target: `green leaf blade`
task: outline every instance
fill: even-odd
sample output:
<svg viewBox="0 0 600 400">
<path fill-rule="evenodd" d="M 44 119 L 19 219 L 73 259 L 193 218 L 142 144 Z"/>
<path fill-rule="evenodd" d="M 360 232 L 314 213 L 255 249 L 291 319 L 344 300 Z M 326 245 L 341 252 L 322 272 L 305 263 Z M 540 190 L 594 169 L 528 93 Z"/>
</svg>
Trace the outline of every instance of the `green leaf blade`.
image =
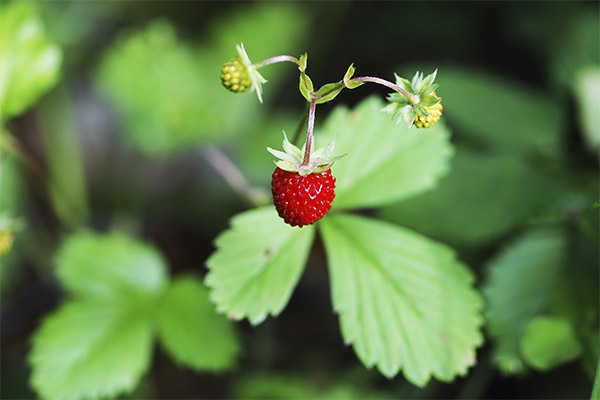
<svg viewBox="0 0 600 400">
<path fill-rule="evenodd" d="M 320 224 L 327 252 L 332 285 L 332 299 L 335 311 L 339 313 L 342 332 L 345 341 L 353 346 L 360 360 L 369 367 L 375 365 L 387 377 L 395 376 L 401 368 L 408 381 L 422 387 L 432 376 L 445 381 L 466 373 L 467 368 L 475 362 L 475 349 L 482 341 L 480 330 L 482 300 L 472 286 L 473 277 L 468 269 L 456 260 L 451 250 L 415 233 L 397 226 L 360 217 L 338 214 L 324 219 Z"/>
<path fill-rule="evenodd" d="M 511 374 L 522 372 L 525 368 L 519 346 L 527 325 L 542 311 L 549 301 L 549 294 L 559 274 L 565 255 L 565 239 L 560 231 L 548 230 L 533 230 L 518 238 L 489 263 L 488 268 L 489 274 L 483 289 L 488 307 L 486 311 L 490 336 L 496 343 L 493 360 L 504 373 Z"/>
<path fill-rule="evenodd" d="M 215 371 L 221 371 L 231 366 L 239 350 L 238 340 L 232 325 L 221 315 L 216 314 L 214 306 L 209 300 L 207 290 L 198 279 L 186 275 L 175 280 L 165 294 L 157 313 L 157 321 L 158 337 L 161 343 L 175 360 L 198 371 L 210 370 Z"/>
<path fill-rule="evenodd" d="M 88 298 L 109 298 L 118 297 L 127 298 L 138 297 L 142 299 L 155 298 L 162 292 L 167 280 L 165 264 L 161 256 L 156 250 L 129 237 L 119 233 L 113 233 L 109 235 L 102 235 L 89 232 L 81 232 L 70 237 L 61 248 L 56 258 L 58 278 L 66 289 L 73 295 Z"/>
<path fill-rule="evenodd" d="M 364 101 L 351 111 L 343 107 L 338 107 L 328 118 L 319 135 L 319 140 L 330 141 L 339 133 L 339 137 L 336 142 L 336 152 L 349 155 L 332 167 L 332 172 L 336 179 L 336 197 L 331 207 L 337 209 L 380 206 L 406 197 L 413 196 L 434 186 L 439 178 L 446 173 L 453 150 L 449 140 L 449 133 L 441 122 L 425 131 L 417 130 L 395 125 L 386 114 L 378 112 L 385 106 L 381 100 L 373 97 Z"/>
<path fill-rule="evenodd" d="M 225 312 L 233 319 L 247 318 L 253 324 L 259 324 L 270 314 L 276 316 L 281 312 L 287 303 L 299 279 L 308 255 L 314 235 L 314 226 L 306 226 L 302 228 L 294 228 L 284 223 L 278 216 L 273 207 L 266 207 L 241 213 L 232 219 L 231 228 L 220 235 L 216 241 L 217 251 L 206 261 L 209 271 L 205 282 L 211 289 L 211 300 L 216 303 L 219 311 Z"/>
<path fill-rule="evenodd" d="M 116 397 L 120 394 L 132 391 L 137 385 L 140 378 L 149 366 L 152 350 L 152 325 L 150 317 L 136 310 L 123 308 L 119 303 L 93 300 L 67 303 L 49 316 L 34 335 L 32 352 L 29 359 L 33 369 L 31 380 L 31 384 L 43 398 L 56 399 L 86 398 L 93 399 Z"/>
<path fill-rule="evenodd" d="M 59 47 L 49 42 L 45 34 L 44 26 L 34 3 L 22 2 L 15 2 L 3 5 L 0 15 L 0 58 L 3 62 L 0 67 L 0 121 L 4 121 L 13 116 L 20 114 L 30 106 L 44 93 L 56 84 L 59 78 L 60 67 L 62 62 L 62 52 Z"/>
</svg>

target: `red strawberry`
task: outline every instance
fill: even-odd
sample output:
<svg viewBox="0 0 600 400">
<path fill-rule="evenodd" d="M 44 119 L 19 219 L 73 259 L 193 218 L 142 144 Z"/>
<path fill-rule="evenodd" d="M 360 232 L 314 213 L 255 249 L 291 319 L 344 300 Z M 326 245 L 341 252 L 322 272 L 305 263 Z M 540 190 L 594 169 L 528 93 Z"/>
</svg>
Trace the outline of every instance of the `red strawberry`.
<svg viewBox="0 0 600 400">
<path fill-rule="evenodd" d="M 280 217 L 288 224 L 301 227 L 305 225 L 310 225 L 321 218 L 330 210 L 332 202 L 335 196 L 335 179 L 331 173 L 331 165 L 343 156 L 332 157 L 334 146 L 334 140 L 328 146 L 309 152 L 305 159 L 306 144 L 302 150 L 289 142 L 284 131 L 283 152 L 270 148 L 266 149 L 280 160 L 274 162 L 277 166 L 272 176 L 272 191 L 274 204 Z"/>
<path fill-rule="evenodd" d="M 272 190 L 274 203 L 279 215 L 284 221 L 292 226 L 299 226 L 310 225 L 324 216 L 329 211 L 332 202 L 335 196 L 335 179 L 331 174 L 331 169 L 318 173 L 313 173 L 303 176 L 296 172 L 292 172 L 286 171 L 280 168 L 276 168 L 273 174 L 272 183 Z"/>
</svg>

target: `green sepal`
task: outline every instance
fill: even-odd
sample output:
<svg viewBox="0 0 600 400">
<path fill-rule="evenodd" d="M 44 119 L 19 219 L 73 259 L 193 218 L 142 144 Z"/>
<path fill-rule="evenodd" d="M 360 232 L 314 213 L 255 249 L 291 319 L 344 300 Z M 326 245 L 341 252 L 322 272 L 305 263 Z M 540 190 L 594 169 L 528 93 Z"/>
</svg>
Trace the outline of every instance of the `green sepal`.
<svg viewBox="0 0 600 400">
<path fill-rule="evenodd" d="M 427 109 L 428 108 L 421 104 L 420 104 L 416 106 L 415 109 L 416 114 L 423 116 L 428 116 L 429 114 Z"/>
<path fill-rule="evenodd" d="M 438 97 L 434 95 L 427 95 L 423 97 L 422 97 L 420 102 L 420 106 L 421 105 L 425 107 L 429 107 L 434 105 L 438 103 L 441 99 Z"/>
<path fill-rule="evenodd" d="M 406 79 L 401 77 L 395 73 L 394 73 L 397 85 L 410 92 L 413 92 L 413 89 L 410 81 Z"/>
<path fill-rule="evenodd" d="M 314 87 L 312 81 L 308 75 L 307 75 L 303 72 L 301 72 L 299 80 L 299 88 L 301 93 L 305 99 L 309 102 L 311 101 L 311 97 L 313 94 Z"/>
<path fill-rule="evenodd" d="M 364 84 L 364 82 L 357 81 L 351 82 L 350 81 L 350 80 L 354 74 L 355 70 L 356 70 L 353 64 L 351 64 L 348 69 L 343 79 L 344 84 L 347 88 L 352 89 L 356 88 Z"/>
<path fill-rule="evenodd" d="M 331 83 L 323 85 L 313 96 L 317 99 L 315 103 L 318 104 L 324 103 L 330 101 L 336 97 L 341 91 L 345 86 L 341 81 L 339 82 Z"/>
<path fill-rule="evenodd" d="M 307 66 L 307 60 L 308 56 L 307 53 L 304 53 L 300 58 L 298 67 L 300 72 L 304 72 L 306 70 Z"/>
</svg>

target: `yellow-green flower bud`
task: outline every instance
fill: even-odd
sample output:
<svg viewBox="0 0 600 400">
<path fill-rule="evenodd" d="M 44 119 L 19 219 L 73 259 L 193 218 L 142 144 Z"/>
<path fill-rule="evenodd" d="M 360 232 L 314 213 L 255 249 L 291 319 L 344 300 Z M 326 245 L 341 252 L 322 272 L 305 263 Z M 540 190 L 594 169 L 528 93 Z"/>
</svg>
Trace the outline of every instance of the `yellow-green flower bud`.
<svg viewBox="0 0 600 400">
<path fill-rule="evenodd" d="M 247 91 L 252 85 L 252 81 L 248 69 L 240 57 L 236 57 L 231 59 L 226 63 L 224 65 L 221 72 L 221 80 L 224 87 L 228 90 L 235 93 L 241 93 Z"/>
<path fill-rule="evenodd" d="M 428 115 L 424 116 L 417 114 L 415 117 L 414 123 L 417 128 L 428 128 L 436 124 L 439 120 L 442 114 L 443 107 L 441 103 L 441 99 L 437 103 L 428 107 L 427 108 Z M 435 92 L 432 94 L 435 95 Z"/>
</svg>

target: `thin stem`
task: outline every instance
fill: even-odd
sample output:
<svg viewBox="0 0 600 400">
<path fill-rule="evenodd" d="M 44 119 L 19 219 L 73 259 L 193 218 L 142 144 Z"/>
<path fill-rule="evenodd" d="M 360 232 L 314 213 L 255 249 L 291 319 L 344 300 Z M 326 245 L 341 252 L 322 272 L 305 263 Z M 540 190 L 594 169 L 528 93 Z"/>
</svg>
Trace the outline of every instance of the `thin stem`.
<svg viewBox="0 0 600 400">
<path fill-rule="evenodd" d="M 393 83 L 383 79 L 375 77 L 367 76 L 359 77 L 350 79 L 350 82 L 354 81 L 359 82 L 370 82 L 379 84 L 390 88 L 400 93 L 409 99 L 412 103 L 417 103 L 419 100 L 418 96 L 411 94 L 401 87 Z"/>
<path fill-rule="evenodd" d="M 292 56 L 286 55 L 279 55 L 281 56 L 277 56 L 271 57 L 255 64 L 254 65 L 257 69 L 264 66 L 276 63 L 283 62 L 292 62 L 298 65 L 300 65 L 300 61 L 296 58 Z"/>
<path fill-rule="evenodd" d="M 311 97 L 308 122 L 307 137 L 305 148 L 305 152 L 303 162 L 301 166 L 304 167 L 308 167 L 310 164 L 310 156 L 312 145 L 314 125 L 316 105 L 316 97 Z"/>
<path fill-rule="evenodd" d="M 209 146 L 203 153 L 204 157 L 225 180 L 229 184 L 231 188 L 250 203 L 254 205 L 263 205 L 268 203 L 268 195 L 256 188 L 251 186 L 247 179 L 232 161 L 221 150 L 213 146 Z"/>
</svg>

